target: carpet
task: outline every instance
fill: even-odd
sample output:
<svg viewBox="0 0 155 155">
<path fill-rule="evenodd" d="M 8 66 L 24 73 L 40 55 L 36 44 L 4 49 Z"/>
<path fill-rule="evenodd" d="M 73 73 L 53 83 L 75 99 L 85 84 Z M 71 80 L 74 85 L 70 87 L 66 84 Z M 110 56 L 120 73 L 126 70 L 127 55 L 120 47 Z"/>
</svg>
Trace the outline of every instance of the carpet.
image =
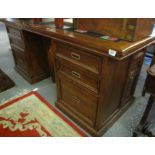
<svg viewBox="0 0 155 155">
<path fill-rule="evenodd" d="M 0 106 L 0 136 L 3 137 L 40 137 L 44 136 L 59 137 L 72 137 L 87 136 L 84 131 L 83 131 L 76 125 L 68 119 L 54 107 L 50 104 L 41 96 L 36 92 L 33 91 L 20 97 L 14 99 L 8 102 L 1 105 Z"/>
<path fill-rule="evenodd" d="M 13 87 L 15 84 L 4 72 L 0 69 L 0 93 L 8 89 Z"/>
</svg>

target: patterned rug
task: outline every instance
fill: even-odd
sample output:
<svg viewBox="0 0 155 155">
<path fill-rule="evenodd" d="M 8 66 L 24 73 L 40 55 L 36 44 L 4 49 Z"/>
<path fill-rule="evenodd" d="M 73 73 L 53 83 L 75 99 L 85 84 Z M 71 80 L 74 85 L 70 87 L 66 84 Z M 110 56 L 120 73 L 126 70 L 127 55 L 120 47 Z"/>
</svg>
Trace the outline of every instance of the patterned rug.
<svg viewBox="0 0 155 155">
<path fill-rule="evenodd" d="M 29 93 L 24 95 L 20 97 L 14 99 L 8 102 L 1 105 L 0 106 L 0 136 L 3 137 L 33 137 L 50 136 L 54 137 L 55 136 L 60 137 L 64 136 L 65 137 L 70 137 L 87 136 L 85 133 L 63 115 L 55 108 L 36 92 L 31 92 Z"/>
<path fill-rule="evenodd" d="M 4 72 L 0 69 L 0 92 L 2 92 L 8 89 L 13 87 L 15 84 Z"/>
</svg>

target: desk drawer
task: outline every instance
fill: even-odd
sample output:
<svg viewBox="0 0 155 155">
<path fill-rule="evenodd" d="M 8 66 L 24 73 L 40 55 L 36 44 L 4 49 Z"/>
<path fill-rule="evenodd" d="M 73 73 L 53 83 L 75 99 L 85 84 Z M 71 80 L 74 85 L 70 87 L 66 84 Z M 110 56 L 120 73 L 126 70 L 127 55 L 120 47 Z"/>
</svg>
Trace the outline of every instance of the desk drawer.
<svg viewBox="0 0 155 155">
<path fill-rule="evenodd" d="M 14 47 L 15 48 L 12 48 L 14 58 L 15 62 L 15 64 L 19 67 L 23 69 L 27 69 L 26 60 L 24 53 L 18 49 Z"/>
<path fill-rule="evenodd" d="M 57 44 L 57 47 L 56 56 L 62 59 L 65 59 L 75 64 L 79 65 L 84 68 L 96 74 L 100 74 L 102 61 L 102 57 L 97 56 L 89 53 L 86 51 L 78 49 L 75 47 L 69 46 L 69 47 L 66 45 L 61 44 Z"/>
<path fill-rule="evenodd" d="M 72 65 L 68 66 L 66 66 L 57 62 L 57 67 L 59 72 L 61 72 L 66 75 L 70 77 L 75 81 L 76 81 L 86 87 L 92 91 L 96 93 L 98 93 L 99 89 L 99 79 L 96 78 L 85 73 L 82 68 L 76 67 Z"/>
<path fill-rule="evenodd" d="M 98 98 L 95 96 L 94 96 L 88 91 L 83 87 L 79 86 L 76 82 L 73 82 L 73 81 L 66 78 L 64 77 L 66 76 L 61 76 L 61 74 L 59 74 L 60 85 L 61 89 L 58 89 L 62 92 L 60 92 L 61 96 L 62 105 L 63 104 L 74 113 L 78 115 L 80 117 L 86 122 L 92 125 L 94 124 L 95 120 L 97 106 Z"/>
<path fill-rule="evenodd" d="M 24 49 L 24 45 L 23 41 L 15 38 L 10 37 L 10 43 L 22 49 Z"/>
<path fill-rule="evenodd" d="M 9 33 L 9 37 L 12 37 L 10 36 L 15 37 L 16 37 L 22 40 L 22 35 L 20 30 L 10 27 L 7 28 Z"/>
</svg>

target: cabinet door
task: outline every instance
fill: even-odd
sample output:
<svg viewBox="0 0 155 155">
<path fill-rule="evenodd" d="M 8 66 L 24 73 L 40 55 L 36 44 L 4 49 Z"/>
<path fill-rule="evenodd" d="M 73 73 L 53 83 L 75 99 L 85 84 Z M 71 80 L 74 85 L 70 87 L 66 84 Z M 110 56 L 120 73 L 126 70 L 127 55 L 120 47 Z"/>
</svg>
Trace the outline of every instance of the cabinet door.
<svg viewBox="0 0 155 155">
<path fill-rule="evenodd" d="M 138 79 L 142 64 L 143 64 L 144 54 L 144 52 L 142 51 L 132 56 L 130 62 L 128 71 L 126 79 L 126 83 L 125 84 L 123 93 L 121 101 L 121 107 L 125 105 L 133 96 L 137 83 Z"/>
</svg>

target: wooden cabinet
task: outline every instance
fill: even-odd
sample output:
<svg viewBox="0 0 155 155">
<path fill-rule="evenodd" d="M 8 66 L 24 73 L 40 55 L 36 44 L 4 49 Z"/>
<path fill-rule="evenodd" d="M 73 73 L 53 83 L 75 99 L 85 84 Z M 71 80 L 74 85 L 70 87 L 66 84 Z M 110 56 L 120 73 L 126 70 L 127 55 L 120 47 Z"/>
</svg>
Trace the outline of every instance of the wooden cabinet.
<svg viewBox="0 0 155 155">
<path fill-rule="evenodd" d="M 144 51 L 134 54 L 124 60 L 118 61 L 108 57 L 95 54 L 92 49 L 79 48 L 79 47 L 70 43 L 64 43 L 56 41 L 56 76 L 58 99 L 56 105 L 68 115 L 86 129 L 87 131 L 96 136 L 101 136 L 106 130 L 121 114 L 131 103 L 133 100 L 133 95 L 137 81 L 138 76 L 140 71 L 144 56 Z"/>
<path fill-rule="evenodd" d="M 13 54 L 15 63 L 15 67 L 16 71 L 22 75 L 26 80 L 32 84 L 41 80 L 49 76 L 49 70 L 47 58 L 47 51 L 44 50 L 43 47 L 42 37 L 39 36 L 29 32 L 24 31 L 21 29 L 17 27 L 15 27 L 7 26 L 7 29 L 11 47 L 12 49 Z"/>
</svg>

